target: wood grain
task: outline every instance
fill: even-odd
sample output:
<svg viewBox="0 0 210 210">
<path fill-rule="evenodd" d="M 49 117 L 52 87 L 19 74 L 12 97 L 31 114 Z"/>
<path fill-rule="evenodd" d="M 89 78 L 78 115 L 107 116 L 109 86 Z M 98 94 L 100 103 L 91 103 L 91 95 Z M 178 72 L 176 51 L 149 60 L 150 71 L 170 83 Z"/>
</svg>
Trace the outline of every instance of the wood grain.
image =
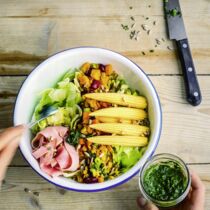
<svg viewBox="0 0 210 210">
<path fill-rule="evenodd" d="M 192 165 L 190 166 L 199 173 L 206 186 L 206 209 L 210 209 L 210 143 L 209 139 L 210 133 L 210 50 L 210 0 L 195 1 L 191 0 L 180 0 L 185 24 L 197 72 L 203 96 L 203 103 L 197 107 L 193 107 L 186 103 L 181 69 L 174 43 L 168 39 L 163 14 L 162 0 L 149 0 L 145 1 L 133 0 L 93 0 L 89 1 L 83 0 L 61 0 L 57 1 L 53 0 L 42 1 L 8 0 L 0 2 L 0 116 L 0 131 L 7 127 L 12 125 L 12 114 L 17 93 L 23 81 L 35 66 L 54 53 L 68 48 L 80 46 L 94 46 L 106 48 L 116 51 L 128 57 L 142 67 L 152 80 L 159 94 L 163 111 L 163 132 L 156 153 L 167 152 L 176 154 Z M 3 190 L 0 194 L 0 209 L 18 209 L 22 210 L 35 209 L 51 210 L 64 209 L 98 210 L 109 209 L 133 210 L 137 208 L 135 201 L 136 197 L 139 193 L 137 176 L 125 184 L 108 191 L 95 193 L 85 193 L 69 192 L 56 188 L 39 177 L 28 165 L 23 159 L 19 151 L 17 151 L 7 175 Z M 135 27 L 131 30 L 140 30 L 139 41 L 130 40 L 129 35 L 130 31 L 123 30 L 121 24 L 132 26 L 131 15 L 135 20 Z M 146 24 L 150 32 L 149 36 L 142 28 L 142 24 Z M 155 39 L 159 39 L 162 42 L 158 46 Z M 172 47 L 170 51 L 167 46 Z"/>
<path fill-rule="evenodd" d="M 94 46 L 107 48 L 118 52 L 128 57 L 140 65 L 148 74 L 180 74 L 181 72 L 179 63 L 175 61 L 177 57 L 176 52 L 176 47 L 167 37 L 162 8 L 162 1 L 159 0 L 150 2 L 142 1 L 141 4 L 137 1 L 91 1 L 87 3 L 86 1 L 64 1 L 57 3 L 50 1 L 52 4 L 40 0 L 27 5 L 22 1 L 18 4 L 13 1 L 6 1 L 1 4 L 0 13 L 0 75 L 22 75 L 27 74 L 39 63 L 47 57 L 55 53 L 64 49 L 79 46 Z M 182 1 L 183 14 L 191 46 L 197 73 L 202 74 L 209 74 L 210 68 L 208 64 L 210 55 L 210 51 L 209 47 L 210 41 L 210 16 L 208 12 L 209 6 L 208 1 L 200 1 L 198 6 L 194 8 L 192 0 Z M 130 40 L 129 35 L 130 31 L 124 31 L 120 24 L 125 24 L 129 26 L 133 23 L 129 16 L 134 16 L 135 20 L 135 30 L 140 30 L 139 41 Z M 140 26 L 145 23 L 151 31 L 149 36 Z M 155 47 L 157 38 L 166 40 Z M 171 46 L 175 50 L 169 51 L 166 46 Z M 128 9 L 130 5 L 134 6 L 132 10 Z M 155 20 L 157 25 L 152 25 Z M 150 50 L 156 51 L 152 54 Z M 150 20 L 145 20 L 147 16 Z M 146 55 L 142 55 L 143 50 Z M 151 8 L 147 7 L 151 4 Z"/>
<path fill-rule="evenodd" d="M 148 15 L 162 16 L 162 0 L 158 0 L 152 1 L 153 0 L 143 1 L 139 2 L 138 0 L 114 0 L 116 1 L 108 0 L 100 0 L 102 1 L 94 0 L 89 1 L 83 0 L 78 1 L 76 0 L 62 0 L 58 1 L 50 0 L 46 1 L 38 0 L 35 1 L 29 0 L 27 5 L 24 0 L 20 0 L 18 3 L 14 0 L 7 1 L 2 1 L 0 11 L 0 17 L 12 17 L 16 18 L 21 17 L 48 17 L 79 16 L 107 16 L 114 15 L 118 16 L 125 15 L 130 15 L 131 13 L 135 15 L 141 14 Z M 209 12 L 210 6 L 208 0 L 204 0 L 195 5 L 193 0 L 180 0 L 180 3 L 183 9 L 185 16 L 191 16 L 210 15 Z M 132 9 L 128 8 L 132 5 Z M 151 7 L 148 6 L 151 5 Z"/>
<path fill-rule="evenodd" d="M 60 209 L 64 210 L 66 209 L 91 210 L 95 209 L 102 210 L 108 209 L 113 210 L 119 209 L 124 210 L 132 210 L 137 209 L 136 203 L 135 201 L 138 194 L 139 196 L 138 180 L 138 176 L 136 176 L 128 182 L 122 185 L 107 191 L 94 193 L 80 193 L 71 191 L 67 191 L 56 188 L 37 175 L 32 169 L 27 167 L 22 168 L 16 167 L 10 167 L 7 176 L 6 181 L 2 188 L 2 192 L 0 192 L 0 197 L 1 209 L 16 209 L 20 210 L 31 209 L 46 209 L 55 210 Z M 209 176 L 210 172 L 210 165 L 194 165 L 189 167 L 193 168 L 198 173 L 203 180 L 206 187 L 206 210 L 210 205 L 210 180 Z M 32 194 L 35 193 L 36 195 Z"/>
</svg>

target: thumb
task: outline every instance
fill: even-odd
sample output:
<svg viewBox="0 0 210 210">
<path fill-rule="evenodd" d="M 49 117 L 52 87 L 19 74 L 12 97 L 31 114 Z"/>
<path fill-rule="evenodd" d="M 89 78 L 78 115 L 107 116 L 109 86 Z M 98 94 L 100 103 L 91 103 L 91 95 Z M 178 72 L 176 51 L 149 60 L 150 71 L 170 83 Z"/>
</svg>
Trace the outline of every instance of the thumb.
<svg viewBox="0 0 210 210">
<path fill-rule="evenodd" d="M 149 202 L 146 202 L 148 201 L 141 196 L 138 196 L 137 199 L 137 203 L 140 210 L 159 210 L 156 206 Z"/>
</svg>

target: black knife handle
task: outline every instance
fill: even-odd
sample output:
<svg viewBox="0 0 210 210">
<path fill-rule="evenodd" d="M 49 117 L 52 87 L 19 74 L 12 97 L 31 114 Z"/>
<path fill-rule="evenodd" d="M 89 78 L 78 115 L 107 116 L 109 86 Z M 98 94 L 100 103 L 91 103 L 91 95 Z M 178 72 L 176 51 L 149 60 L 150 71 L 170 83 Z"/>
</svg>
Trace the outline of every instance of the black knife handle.
<svg viewBox="0 0 210 210">
<path fill-rule="evenodd" d="M 187 100 L 191 105 L 196 106 L 200 104 L 202 99 L 202 98 L 198 82 L 196 75 L 195 67 L 194 66 L 188 41 L 187 39 L 182 39 L 184 40 L 175 41 L 177 42 L 178 50 L 181 62 L 183 73 L 184 77 L 185 85 Z"/>
</svg>

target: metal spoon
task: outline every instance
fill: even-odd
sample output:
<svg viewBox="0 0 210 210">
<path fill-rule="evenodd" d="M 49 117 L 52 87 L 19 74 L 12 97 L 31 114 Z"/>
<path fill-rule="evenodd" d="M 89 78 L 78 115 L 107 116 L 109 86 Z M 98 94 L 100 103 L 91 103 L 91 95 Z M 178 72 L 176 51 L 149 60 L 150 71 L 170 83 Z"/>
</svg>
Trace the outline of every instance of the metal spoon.
<svg viewBox="0 0 210 210">
<path fill-rule="evenodd" d="M 40 114 L 40 119 L 33 122 L 28 123 L 27 125 L 30 129 L 31 128 L 39 122 L 48 117 L 54 114 L 58 111 L 58 108 L 53 106 L 46 106 L 46 108 L 45 106 Z"/>
</svg>

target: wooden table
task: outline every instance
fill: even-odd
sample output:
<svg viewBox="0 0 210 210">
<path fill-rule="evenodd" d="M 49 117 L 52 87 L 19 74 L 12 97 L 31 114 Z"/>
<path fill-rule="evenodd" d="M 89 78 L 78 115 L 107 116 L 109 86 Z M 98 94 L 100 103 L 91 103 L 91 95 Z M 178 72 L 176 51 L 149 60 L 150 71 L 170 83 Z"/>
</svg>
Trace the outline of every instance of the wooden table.
<svg viewBox="0 0 210 210">
<path fill-rule="evenodd" d="M 50 55 L 64 49 L 83 45 L 103 47 L 116 51 L 128 57 L 141 66 L 149 76 L 156 88 L 160 97 L 163 111 L 163 131 L 157 153 L 166 152 L 176 154 L 182 158 L 199 174 L 206 186 L 206 209 L 210 209 L 210 72 L 210 0 L 204 0 L 197 1 L 191 0 L 181 0 L 182 9 L 200 85 L 203 96 L 203 103 L 197 107 L 193 107 L 186 102 L 182 74 L 175 47 L 171 41 L 167 39 L 165 24 L 161 0 L 88 0 L 61 0 L 57 1 L 43 0 L 30 1 L 18 0 L 0 0 L 0 7 L 0 128 L 2 129 L 12 125 L 12 114 L 15 98 L 22 82 L 34 67 Z M 18 152 L 10 166 L 0 197 L 0 209 L 35 209 L 56 210 L 73 209 L 90 210 L 115 209 L 132 210 L 137 209 L 135 200 L 139 192 L 137 181 L 137 176 L 125 184 L 105 192 L 91 193 L 78 193 L 59 189 L 40 178 L 27 164 Z M 140 31 L 137 41 L 128 37 L 133 30 Z M 120 24 L 128 25 L 129 30 L 125 31 Z M 135 25 L 131 30 L 130 27 L 135 21 Z"/>
</svg>

